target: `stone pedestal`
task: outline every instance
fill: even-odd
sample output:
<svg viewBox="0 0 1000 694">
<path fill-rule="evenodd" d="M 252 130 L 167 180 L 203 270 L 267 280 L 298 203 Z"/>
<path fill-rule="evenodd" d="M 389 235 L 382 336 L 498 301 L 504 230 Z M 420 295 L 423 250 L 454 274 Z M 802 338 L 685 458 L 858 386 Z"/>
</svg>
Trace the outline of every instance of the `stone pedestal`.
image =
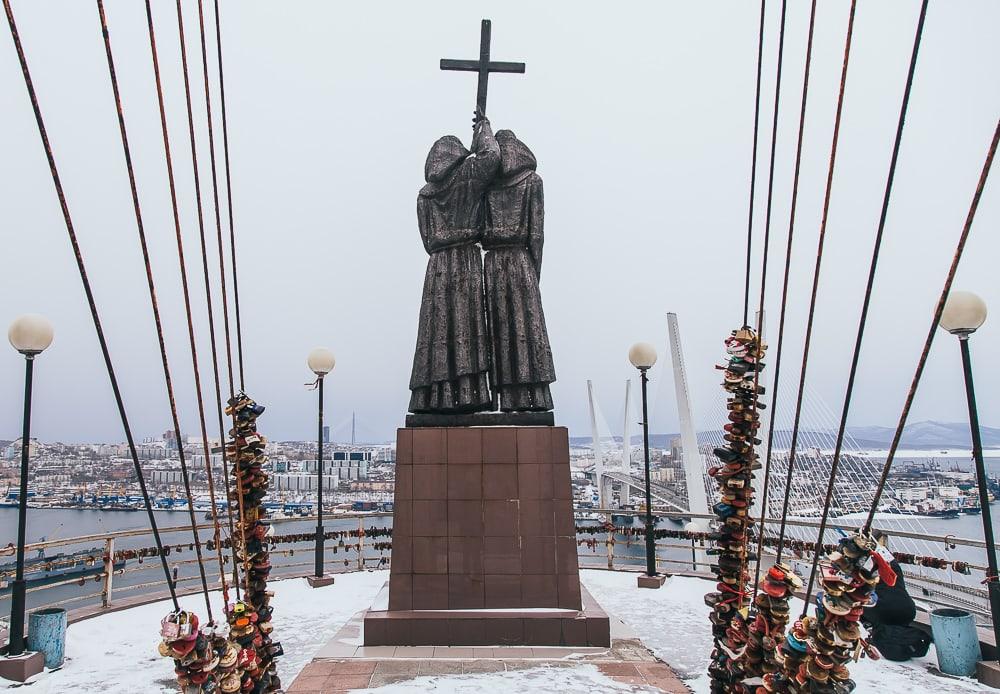
<svg viewBox="0 0 1000 694">
<path fill-rule="evenodd" d="M 657 574 L 653 576 L 643 574 L 637 577 L 637 587 L 642 588 L 658 589 L 663 586 L 667 578 L 667 574 Z"/>
<path fill-rule="evenodd" d="M 365 645 L 484 645 L 494 644 L 569 645 L 609 645 L 608 618 L 594 603 L 582 604 L 570 478 L 568 433 L 565 427 L 512 426 L 508 427 L 420 427 L 398 429 L 392 556 L 387 610 L 370 610 L 365 619 Z"/>
<path fill-rule="evenodd" d="M 311 588 L 320 588 L 335 584 L 335 577 L 331 575 L 328 574 L 318 577 L 314 575 L 309 575 L 305 577 L 308 583 Z"/>
<path fill-rule="evenodd" d="M 8 657 L 0 656 L 0 678 L 18 682 L 23 682 L 35 675 L 43 672 L 45 657 L 41 652 L 31 652 L 27 651 L 18 656 Z"/>
</svg>

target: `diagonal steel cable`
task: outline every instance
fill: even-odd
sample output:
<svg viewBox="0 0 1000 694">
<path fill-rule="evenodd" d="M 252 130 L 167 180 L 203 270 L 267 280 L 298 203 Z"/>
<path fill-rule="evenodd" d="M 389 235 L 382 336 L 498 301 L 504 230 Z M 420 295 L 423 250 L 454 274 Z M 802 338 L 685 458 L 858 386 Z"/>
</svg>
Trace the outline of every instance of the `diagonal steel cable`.
<svg viewBox="0 0 1000 694">
<path fill-rule="evenodd" d="M 174 432 L 178 446 L 178 452 L 181 468 L 183 472 L 193 532 L 197 539 L 197 531 L 183 445 L 173 386 L 153 276 L 131 153 L 123 111 L 116 70 L 103 0 L 97 0 L 97 5 L 118 121 L 140 244 L 143 257 L 148 287 L 156 331 Z M 216 542 L 216 549 L 224 594 L 226 594 L 225 573 L 225 564 L 220 543 Z M 206 592 L 207 601 L 207 581 L 203 580 L 203 588 Z M 204 578 L 204 567 L 199 567 Z M 198 556 L 201 560 L 199 543 Z"/>
<path fill-rule="evenodd" d="M 938 331 L 938 325 L 971 229 L 979 204 L 1000 140 L 1000 119 L 997 124 L 959 240 L 941 292 L 921 354 L 890 446 L 864 527 L 864 533 L 870 531 L 878 505 L 885 488 L 893 461 L 901 439 L 910 411 L 934 338 Z"/>
<path fill-rule="evenodd" d="M 759 134 L 760 102 L 764 36 L 766 0 L 761 0 L 756 77 L 755 104 L 752 153 L 751 158 L 751 169 L 747 231 L 745 281 L 743 316 L 743 326 L 749 326 L 749 318 L 750 280 L 751 271 L 753 224 L 756 182 L 757 157 Z"/>
<path fill-rule="evenodd" d="M 139 486 L 143 496 L 150 526 L 175 610 L 179 609 L 175 584 L 170 573 L 141 465 L 140 465 L 134 440 L 103 328 L 68 205 L 43 118 L 13 12 L 9 0 L 2 0 L 9 27 L 42 143 L 70 242 L 95 328 L 103 357 Z"/>
<path fill-rule="evenodd" d="M 801 165 L 805 121 L 817 1 L 812 0 L 811 4 L 802 88 L 792 188 L 791 203 L 784 268 L 779 323 L 774 372 L 774 378 L 771 388 L 772 396 L 770 406 L 770 412 L 761 502 L 761 516 L 766 518 L 772 459 L 772 453 L 778 398 L 789 282 Z M 763 523 L 758 532 L 757 560 L 754 584 L 754 599 L 758 593 L 762 560 L 764 533 Z"/>
<path fill-rule="evenodd" d="M 231 269 L 233 292 L 233 298 L 240 392 L 245 390 L 244 366 L 241 321 L 236 256 L 236 250 L 231 179 L 226 97 L 223 64 L 220 11 L 218 0 L 214 0 L 217 57 L 223 142 L 224 166 L 228 213 L 227 212 L 230 239 Z"/>
<path fill-rule="evenodd" d="M 852 0 L 850 8 L 846 33 L 845 46 L 827 175 L 810 299 L 804 341 L 803 353 L 787 465 L 784 495 L 776 554 L 776 563 L 781 561 L 786 529 L 791 487 L 793 478 L 807 371 L 823 253 L 838 146 L 844 99 L 852 42 L 857 0 Z"/>
<path fill-rule="evenodd" d="M 817 547 L 822 545 L 830 510 L 834 489 L 856 377 L 860 354 L 882 242 L 908 107 L 929 0 L 923 0 L 918 19 L 897 126 L 872 255 L 846 390 L 826 495 L 817 538 Z M 815 551 L 803 606 L 807 609 L 814 585 L 821 553 Z"/>
</svg>

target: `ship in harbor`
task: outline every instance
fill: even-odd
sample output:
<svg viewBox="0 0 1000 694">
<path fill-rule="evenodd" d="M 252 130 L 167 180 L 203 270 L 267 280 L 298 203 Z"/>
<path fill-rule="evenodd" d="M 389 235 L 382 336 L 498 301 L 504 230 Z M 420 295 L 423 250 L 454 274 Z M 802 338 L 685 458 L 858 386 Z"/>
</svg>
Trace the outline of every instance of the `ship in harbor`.
<svg viewBox="0 0 1000 694">
<path fill-rule="evenodd" d="M 38 550 L 34 558 L 25 558 L 24 571 L 24 578 L 28 586 L 52 583 L 61 580 L 77 577 L 83 578 L 102 573 L 105 569 L 103 548 L 94 547 L 89 549 L 48 555 L 44 548 Z M 16 562 L 12 560 L 0 565 L 0 594 L 8 593 L 16 571 Z M 113 569 L 117 571 L 125 566 L 125 560 L 114 561 Z M 3 554 L 13 556 L 13 545 L 2 550 Z"/>
</svg>

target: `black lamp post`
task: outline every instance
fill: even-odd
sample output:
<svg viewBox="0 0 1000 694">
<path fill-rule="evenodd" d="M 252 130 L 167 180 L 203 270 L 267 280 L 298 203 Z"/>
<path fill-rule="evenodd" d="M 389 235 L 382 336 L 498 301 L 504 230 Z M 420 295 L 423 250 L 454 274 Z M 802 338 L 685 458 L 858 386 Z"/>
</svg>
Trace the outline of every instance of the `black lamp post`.
<svg viewBox="0 0 1000 694">
<path fill-rule="evenodd" d="M 24 632 L 26 584 L 24 578 L 24 564 L 28 486 L 28 466 L 30 446 L 30 422 L 33 366 L 34 358 L 50 345 L 53 337 L 52 325 L 44 318 L 36 315 L 24 315 L 15 320 L 9 328 L 8 337 L 12 346 L 25 357 L 25 383 L 18 507 L 18 522 L 15 578 L 12 583 L 11 602 L 10 631 L 7 656 L 18 656 L 24 652 Z"/>
<path fill-rule="evenodd" d="M 649 441 L 647 394 L 647 372 L 655 363 L 657 359 L 657 354 L 654 348 L 649 343 L 635 343 L 629 351 L 629 362 L 639 370 L 641 382 L 643 438 L 644 448 L 645 482 L 645 503 L 646 507 L 645 526 L 647 577 L 657 577 L 656 562 L 656 555 L 653 518 L 651 506 Z M 628 441 L 623 444 L 628 445 Z"/>
<path fill-rule="evenodd" d="M 323 412 L 324 377 L 334 368 L 335 362 L 334 355 L 328 349 L 318 348 L 309 353 L 307 362 L 309 367 L 317 376 L 318 396 L 318 416 L 317 497 L 317 521 L 315 541 L 314 587 L 324 576 L 324 544 L 323 511 Z"/>
<path fill-rule="evenodd" d="M 950 292 L 938 325 L 958 337 L 960 346 L 966 391 L 974 459 L 976 467 L 977 481 L 987 555 L 988 576 L 986 581 L 994 634 L 996 643 L 1000 645 L 1000 591 L 994 534 L 989 503 L 988 482 L 984 464 L 980 429 L 970 357 L 969 338 L 985 321 L 988 309 L 982 299 L 972 292 Z"/>
</svg>

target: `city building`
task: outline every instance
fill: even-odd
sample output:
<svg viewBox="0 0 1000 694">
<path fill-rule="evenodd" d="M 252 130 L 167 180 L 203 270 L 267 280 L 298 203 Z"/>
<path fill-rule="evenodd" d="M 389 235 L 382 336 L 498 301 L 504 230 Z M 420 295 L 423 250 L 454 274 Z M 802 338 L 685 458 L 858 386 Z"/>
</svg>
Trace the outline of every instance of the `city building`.
<svg viewBox="0 0 1000 694">
<path fill-rule="evenodd" d="M 296 473 L 286 474 L 276 474 L 271 477 L 271 490 L 278 491 L 287 491 L 302 492 L 315 491 L 318 487 L 316 472 L 312 474 Z M 328 491 L 335 491 L 339 485 L 340 480 L 337 474 L 328 472 L 323 477 L 323 490 Z"/>
<path fill-rule="evenodd" d="M 329 459 L 324 455 L 324 473 L 329 474 L 335 474 L 344 480 L 367 480 L 369 467 L 372 461 L 373 454 L 370 450 L 359 451 L 335 450 L 329 453 Z M 317 460 L 301 461 L 302 471 L 315 474 L 317 470 Z"/>
</svg>

